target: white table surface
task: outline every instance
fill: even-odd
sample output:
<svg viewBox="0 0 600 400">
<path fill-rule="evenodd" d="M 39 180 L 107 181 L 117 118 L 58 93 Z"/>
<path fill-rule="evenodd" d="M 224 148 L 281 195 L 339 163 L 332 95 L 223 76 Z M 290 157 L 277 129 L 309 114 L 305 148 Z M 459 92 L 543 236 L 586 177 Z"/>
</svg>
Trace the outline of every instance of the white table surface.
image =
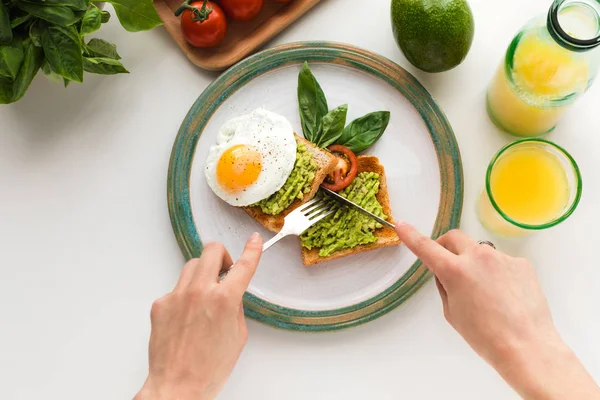
<svg viewBox="0 0 600 400">
<path fill-rule="evenodd" d="M 216 76 L 191 65 L 162 28 L 147 33 L 127 34 L 114 20 L 102 29 L 100 36 L 116 43 L 131 75 L 109 77 L 86 75 L 84 85 L 73 84 L 66 90 L 38 75 L 22 101 L 0 108 L 0 398 L 8 400 L 37 399 L 131 399 L 146 377 L 149 311 L 152 301 L 172 289 L 184 260 L 171 231 L 166 200 L 166 176 L 171 147 L 180 124 L 195 99 Z M 600 83 L 576 104 L 549 138 L 566 147 L 578 161 L 584 177 L 584 195 L 577 211 L 565 224 L 516 243 L 490 237 L 478 223 L 473 208 L 491 156 L 512 138 L 500 133 L 490 122 L 484 110 L 484 91 L 511 38 L 530 16 L 546 12 L 549 0 L 470 0 L 476 20 L 476 34 L 470 54 L 461 66 L 447 73 L 430 75 L 414 70 L 395 45 L 389 23 L 389 0 L 326 0 L 267 46 L 302 40 L 328 40 L 346 42 L 385 55 L 415 74 L 439 103 L 452 124 L 462 152 L 465 176 L 464 230 L 478 238 L 489 238 L 511 255 L 528 257 L 535 263 L 561 333 L 596 379 L 600 381 L 600 271 L 597 254 L 600 222 L 600 112 Z M 513 399 L 517 396 L 462 340 L 445 322 L 434 283 L 430 282 L 407 303 L 376 321 L 340 333 L 306 334 L 281 331 L 249 320 L 250 340 L 221 399 L 439 399 Z"/>
</svg>

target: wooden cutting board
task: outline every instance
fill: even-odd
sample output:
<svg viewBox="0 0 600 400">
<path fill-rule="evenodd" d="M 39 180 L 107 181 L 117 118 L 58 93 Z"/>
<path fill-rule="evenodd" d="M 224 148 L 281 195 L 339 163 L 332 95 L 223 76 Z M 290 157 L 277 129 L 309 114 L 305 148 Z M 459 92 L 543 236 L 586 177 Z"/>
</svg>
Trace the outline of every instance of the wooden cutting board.
<svg viewBox="0 0 600 400">
<path fill-rule="evenodd" d="M 247 22 L 228 21 L 228 28 L 226 37 L 219 45 L 211 48 L 197 48 L 188 44 L 181 31 L 179 17 L 174 16 L 174 12 L 184 0 L 154 0 L 155 7 L 162 20 L 167 31 L 190 60 L 196 65 L 207 70 L 222 70 L 227 68 L 256 50 L 265 43 L 292 23 L 322 0 L 294 0 L 286 4 L 278 3 L 273 0 L 265 0 L 263 8 L 256 18 Z"/>
</svg>

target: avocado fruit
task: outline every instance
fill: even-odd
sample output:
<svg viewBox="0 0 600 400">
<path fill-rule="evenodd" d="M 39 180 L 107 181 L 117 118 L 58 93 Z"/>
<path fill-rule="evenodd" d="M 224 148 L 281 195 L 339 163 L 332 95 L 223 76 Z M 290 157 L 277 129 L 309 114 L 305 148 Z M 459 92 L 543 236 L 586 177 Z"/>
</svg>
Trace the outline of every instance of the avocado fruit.
<svg viewBox="0 0 600 400">
<path fill-rule="evenodd" d="M 407 59 L 416 67 L 427 72 L 441 72 L 449 70 L 460 64 L 466 57 L 470 49 L 474 34 L 474 18 L 467 0 L 392 0 L 391 9 L 391 18 L 393 34 L 397 43 Z"/>
</svg>

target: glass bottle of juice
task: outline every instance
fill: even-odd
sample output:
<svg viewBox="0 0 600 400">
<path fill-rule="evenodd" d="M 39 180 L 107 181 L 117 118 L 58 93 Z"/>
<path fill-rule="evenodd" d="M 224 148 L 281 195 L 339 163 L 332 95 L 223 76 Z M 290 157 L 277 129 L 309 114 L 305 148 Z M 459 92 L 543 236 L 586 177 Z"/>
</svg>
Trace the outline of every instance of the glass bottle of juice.
<svg viewBox="0 0 600 400">
<path fill-rule="evenodd" d="M 600 0 L 555 0 L 549 11 L 548 15 L 532 20 L 518 33 L 509 46 L 504 61 L 498 70 L 488 90 L 487 97 L 488 113 L 497 126 L 512 134 L 526 137 L 537 136 L 552 130 L 566 109 L 582 94 L 588 89 L 597 73 L 600 62 L 600 52 L 597 48 L 600 44 Z"/>
</svg>

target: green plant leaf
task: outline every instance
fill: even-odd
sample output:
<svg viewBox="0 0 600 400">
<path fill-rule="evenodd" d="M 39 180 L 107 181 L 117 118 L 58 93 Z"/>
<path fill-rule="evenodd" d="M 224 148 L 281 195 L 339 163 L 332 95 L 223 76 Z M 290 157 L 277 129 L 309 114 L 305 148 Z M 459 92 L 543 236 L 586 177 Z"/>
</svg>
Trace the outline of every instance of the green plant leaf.
<svg viewBox="0 0 600 400">
<path fill-rule="evenodd" d="M 50 25 L 43 31 L 42 42 L 45 55 L 53 71 L 69 80 L 81 83 L 83 80 L 83 61 L 81 41 L 75 26 L 66 27 L 55 25 Z"/>
<path fill-rule="evenodd" d="M 11 15 L 11 20 L 10 24 L 13 29 L 23 24 L 33 18 L 34 18 L 31 14 L 27 13 L 24 13 L 26 14 L 16 16 L 12 14 Z M 23 11 L 19 10 L 18 11 L 22 12 Z M 17 9 L 13 9 L 15 10 L 17 11 Z"/>
<path fill-rule="evenodd" d="M 43 30 L 40 24 L 40 23 L 39 19 L 38 21 L 34 21 L 30 26 L 29 31 L 29 36 L 33 44 L 38 47 L 42 47 L 41 38 L 42 32 Z"/>
<path fill-rule="evenodd" d="M 337 143 L 345 146 L 349 148 L 355 153 L 359 153 L 365 150 L 374 144 L 384 133 L 388 125 L 390 118 L 390 113 L 387 111 L 377 111 L 366 115 L 351 122 L 344 130 L 342 136 L 338 139 Z"/>
<path fill-rule="evenodd" d="M 122 73 L 129 73 L 122 64 L 118 61 L 113 59 L 107 58 L 98 58 L 100 57 L 92 58 L 84 57 L 84 70 L 91 73 L 107 75 L 112 75 Z"/>
<path fill-rule="evenodd" d="M 121 24 L 127 31 L 134 32 L 149 30 L 162 24 L 162 22 L 153 5 L 153 0 L 108 0 L 106 1 L 112 4 L 119 20 Z"/>
<path fill-rule="evenodd" d="M 13 34 L 11 26 L 9 13 L 8 8 L 4 5 L 3 0 L 0 0 L 0 44 L 9 44 L 13 38 Z"/>
<path fill-rule="evenodd" d="M 87 35 L 96 31 L 101 27 L 102 21 L 102 17 L 101 12 L 95 5 L 91 5 L 86 12 L 81 21 L 80 33 L 81 37 Z"/>
<path fill-rule="evenodd" d="M 301 69 L 298 78 L 298 87 L 297 91 L 299 108 L 303 132 L 306 139 L 317 144 L 321 129 L 321 120 L 328 112 L 328 107 L 326 98 L 318 82 L 312 73 L 306 61 Z"/>
<path fill-rule="evenodd" d="M 13 40 L 11 44 L 0 46 L 0 76 L 13 80 L 16 78 L 22 65 L 24 58 L 24 53 L 21 42 L 18 40 Z"/>
<path fill-rule="evenodd" d="M 117 51 L 116 45 L 113 44 L 102 39 L 94 38 L 89 41 L 84 47 L 84 55 L 91 57 L 100 57 L 109 58 L 117 60 L 121 59 L 121 58 Z"/>
<path fill-rule="evenodd" d="M 81 19 L 84 13 L 81 11 L 75 11 L 69 7 L 61 6 L 46 6 L 35 3 L 28 2 L 23 0 L 18 0 L 16 4 L 20 9 L 33 15 L 33 16 L 58 25 L 64 26 L 68 26 L 73 24 Z"/>
<path fill-rule="evenodd" d="M 65 78 L 63 78 L 64 88 L 66 88 L 70 85 L 71 81 L 69 79 Z"/>
<path fill-rule="evenodd" d="M 20 0 L 25 1 L 29 3 L 41 5 L 46 6 L 62 6 L 71 8 L 75 10 L 84 11 L 88 8 L 89 2 L 88 0 Z"/>
<path fill-rule="evenodd" d="M 37 47 L 29 40 L 25 40 L 23 43 L 23 47 L 25 55 L 23 63 L 17 76 L 13 84 L 11 103 L 17 101 L 23 97 L 36 74 L 38 73 L 44 59 L 43 49 Z"/>
<path fill-rule="evenodd" d="M 111 17 L 111 14 L 107 11 L 101 11 L 101 22 L 104 23 L 110 22 L 109 21 Z"/>
<path fill-rule="evenodd" d="M 347 115 L 348 105 L 344 104 L 332 110 L 322 118 L 322 132 L 317 146 L 324 148 L 332 144 L 337 143 L 338 138 L 343 134 Z"/>
<path fill-rule="evenodd" d="M 7 78 L 0 76 L 0 104 L 8 104 L 12 102 L 13 85 L 13 81 Z"/>
<path fill-rule="evenodd" d="M 41 68 L 44 74 L 51 82 L 58 83 L 62 82 L 62 77 L 54 72 L 47 61 L 48 60 L 44 60 L 44 61 Z"/>
</svg>

